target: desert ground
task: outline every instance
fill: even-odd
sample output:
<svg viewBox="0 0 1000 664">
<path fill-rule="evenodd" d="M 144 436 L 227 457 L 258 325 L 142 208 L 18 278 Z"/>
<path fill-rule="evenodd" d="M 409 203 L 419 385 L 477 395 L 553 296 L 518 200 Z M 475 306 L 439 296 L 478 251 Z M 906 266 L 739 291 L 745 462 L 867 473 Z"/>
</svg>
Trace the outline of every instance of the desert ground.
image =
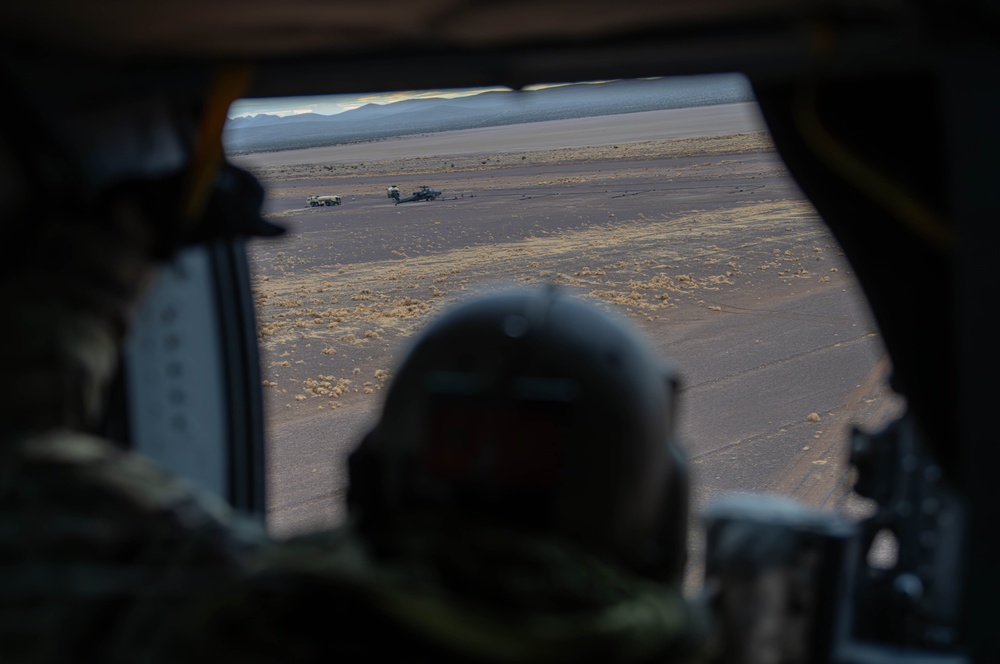
<svg viewBox="0 0 1000 664">
<path fill-rule="evenodd" d="M 501 288 L 555 285 L 627 319 L 679 370 L 683 380 L 680 435 L 693 467 L 694 510 L 725 491 L 769 491 L 858 515 L 865 506 L 849 496 L 846 433 L 854 426 L 878 428 L 900 411 L 901 402 L 885 388 L 888 366 L 873 322 L 851 269 L 809 202 L 792 181 L 751 107 L 694 131 L 697 113 L 662 112 L 658 125 L 642 114 L 252 156 L 234 160 L 255 171 L 267 188 L 266 215 L 290 231 L 280 239 L 250 244 L 268 424 L 269 529 L 278 537 L 338 524 L 344 518 L 345 458 L 377 416 L 383 395 L 412 336 L 456 301 Z M 444 191 L 440 200 L 394 205 L 385 188 L 397 184 L 404 196 L 424 184 Z M 308 208 L 304 198 L 312 193 L 343 196 L 343 206 Z M 562 148 L 547 139 L 560 124 Z"/>
</svg>

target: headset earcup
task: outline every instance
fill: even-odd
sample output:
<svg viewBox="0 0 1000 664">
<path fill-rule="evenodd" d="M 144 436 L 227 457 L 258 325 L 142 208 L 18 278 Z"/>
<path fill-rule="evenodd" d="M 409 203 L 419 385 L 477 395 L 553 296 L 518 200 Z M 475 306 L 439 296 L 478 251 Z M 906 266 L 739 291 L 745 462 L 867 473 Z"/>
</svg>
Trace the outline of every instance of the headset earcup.
<svg viewBox="0 0 1000 664">
<path fill-rule="evenodd" d="M 383 482 L 379 467 L 379 454 L 375 443 L 376 431 L 372 431 L 366 435 L 359 446 L 349 455 L 348 462 L 349 485 L 347 495 L 347 503 L 349 514 L 361 525 L 378 521 L 380 515 L 385 513 Z"/>
<path fill-rule="evenodd" d="M 669 478 L 665 486 L 664 506 L 657 545 L 660 555 L 658 577 L 671 584 L 678 585 L 682 583 L 687 563 L 687 557 L 690 504 L 690 480 L 688 459 L 678 445 L 672 443 L 671 448 L 672 459 Z"/>
</svg>

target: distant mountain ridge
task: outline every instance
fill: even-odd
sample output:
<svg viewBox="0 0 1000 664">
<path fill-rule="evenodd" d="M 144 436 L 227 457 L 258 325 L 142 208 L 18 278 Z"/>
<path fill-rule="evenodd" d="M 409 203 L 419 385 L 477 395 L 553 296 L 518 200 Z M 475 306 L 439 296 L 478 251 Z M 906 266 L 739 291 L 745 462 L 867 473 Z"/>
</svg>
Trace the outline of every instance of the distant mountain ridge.
<svg viewBox="0 0 1000 664">
<path fill-rule="evenodd" d="M 264 114 L 234 119 L 227 122 L 223 137 L 226 152 L 231 155 L 328 146 L 455 130 L 553 120 L 753 101 L 752 88 L 743 76 L 734 75 L 616 81 L 597 84 L 577 84 L 520 92 L 492 91 L 468 97 L 449 99 L 440 98 L 407 100 L 384 105 L 370 104 L 332 116 L 309 113 L 282 117 Z"/>
</svg>

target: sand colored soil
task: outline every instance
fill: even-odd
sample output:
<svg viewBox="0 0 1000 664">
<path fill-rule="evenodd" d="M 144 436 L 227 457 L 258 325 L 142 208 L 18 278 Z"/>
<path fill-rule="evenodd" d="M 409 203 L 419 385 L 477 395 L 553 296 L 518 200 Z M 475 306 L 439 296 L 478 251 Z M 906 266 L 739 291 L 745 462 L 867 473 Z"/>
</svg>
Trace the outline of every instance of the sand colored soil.
<svg viewBox="0 0 1000 664">
<path fill-rule="evenodd" d="M 839 254 L 811 208 L 791 186 L 765 135 L 745 135 L 467 158 L 444 163 L 431 158 L 372 163 L 356 174 L 314 165 L 273 167 L 259 172 L 269 189 L 274 220 L 293 230 L 287 240 L 253 247 L 252 258 L 268 407 L 272 418 L 300 417 L 304 410 L 335 409 L 377 393 L 385 386 L 410 336 L 451 303 L 491 289 L 555 283 L 631 318 L 655 335 L 659 322 L 682 319 L 691 308 L 703 313 L 721 310 L 719 294 L 735 289 L 767 290 L 796 280 L 829 281 L 837 278 Z M 448 175 L 443 200 L 395 206 L 385 196 L 381 179 L 406 180 Z M 340 208 L 307 208 L 300 202 L 304 193 L 322 186 L 346 196 Z"/>
<path fill-rule="evenodd" d="M 265 183 L 273 183 L 345 176 L 350 180 L 367 175 L 384 175 L 388 176 L 446 174 L 458 172 L 490 171 L 523 166 L 551 166 L 582 163 L 593 164 L 610 160 L 618 162 L 640 159 L 658 160 L 725 155 L 738 155 L 773 151 L 773 145 L 767 132 L 755 132 L 751 134 L 648 141 L 611 145 L 556 149 L 540 151 L 488 152 L 437 157 L 425 156 L 367 161 L 363 158 L 351 163 L 313 163 L 266 165 L 266 156 L 259 156 L 251 170 Z"/>
<path fill-rule="evenodd" d="M 680 432 L 690 459 L 696 510 L 721 492 L 776 490 L 818 505 L 843 505 L 848 495 L 843 447 L 849 428 L 860 421 L 876 428 L 900 408 L 887 394 L 878 335 L 862 304 L 857 283 L 836 242 L 789 176 L 765 133 L 614 142 L 624 131 L 576 148 L 524 149 L 524 127 L 510 127 L 511 144 L 495 131 L 481 147 L 442 137 L 436 157 L 414 155 L 413 145 L 380 144 L 374 154 L 400 153 L 396 159 L 353 159 L 363 148 L 254 156 L 252 168 L 267 186 L 266 216 L 291 231 L 284 238 L 250 244 L 269 438 L 268 526 L 279 536 L 330 526 L 343 519 L 347 477 L 344 460 L 377 416 L 387 386 L 414 334 L 453 303 L 492 290 L 553 284 L 630 320 L 665 358 L 678 360 L 684 386 Z M 394 183 L 405 194 L 424 184 L 444 192 L 438 201 L 394 205 L 385 189 Z M 314 194 L 342 195 L 342 206 L 310 208 L 304 198 Z M 697 523 L 692 522 L 692 556 L 698 556 Z"/>
</svg>

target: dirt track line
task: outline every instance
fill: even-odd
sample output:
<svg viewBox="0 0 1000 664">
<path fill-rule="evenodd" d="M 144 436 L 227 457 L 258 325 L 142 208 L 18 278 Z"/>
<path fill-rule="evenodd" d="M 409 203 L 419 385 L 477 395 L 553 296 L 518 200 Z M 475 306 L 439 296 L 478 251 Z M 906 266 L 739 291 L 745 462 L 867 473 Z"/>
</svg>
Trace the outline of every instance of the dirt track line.
<svg viewBox="0 0 1000 664">
<path fill-rule="evenodd" d="M 719 301 L 714 301 L 708 298 L 704 298 L 706 302 L 717 305 L 721 308 L 721 313 L 731 313 L 739 315 L 755 316 L 798 321 L 840 324 L 848 323 L 855 319 L 845 316 L 837 317 L 818 314 L 805 314 L 760 308 L 742 307 Z M 857 338 L 849 338 L 844 341 L 851 341 Z"/>
<path fill-rule="evenodd" d="M 315 494 L 303 499 L 280 503 L 270 504 L 266 507 L 269 513 L 296 508 L 306 505 L 318 503 L 326 503 L 332 500 L 340 500 L 345 498 L 346 494 L 346 488 L 340 488 L 331 490 L 324 493 Z"/>
<path fill-rule="evenodd" d="M 763 369 L 798 361 L 801 359 L 829 349 L 842 346 L 850 343 L 863 342 L 872 335 L 868 331 L 857 336 L 836 341 L 822 346 L 818 346 L 805 351 L 741 370 L 684 387 L 685 393 L 754 373 Z"/>
</svg>

